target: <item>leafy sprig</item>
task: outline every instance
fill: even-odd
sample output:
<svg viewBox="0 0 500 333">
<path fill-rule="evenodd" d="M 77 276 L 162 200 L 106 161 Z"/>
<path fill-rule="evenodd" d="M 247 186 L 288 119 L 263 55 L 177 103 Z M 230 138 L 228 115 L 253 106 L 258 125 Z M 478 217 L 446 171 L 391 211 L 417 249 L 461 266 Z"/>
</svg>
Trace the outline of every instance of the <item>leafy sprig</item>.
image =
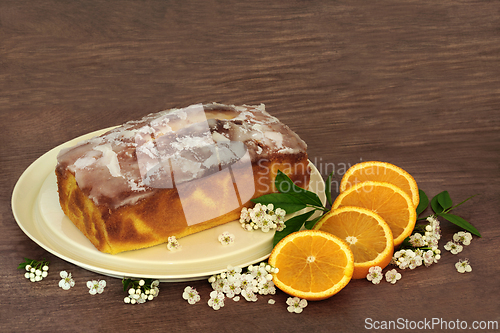
<svg viewBox="0 0 500 333">
<path fill-rule="evenodd" d="M 298 231 L 304 226 L 308 229 L 312 229 L 316 222 L 320 220 L 323 214 L 329 210 L 325 207 L 316 193 L 304 189 L 298 186 L 284 173 L 279 170 L 275 179 L 275 186 L 278 192 L 265 195 L 251 200 L 255 203 L 261 203 L 262 205 L 273 204 L 275 208 L 280 208 L 286 211 L 287 215 L 293 213 L 306 209 L 306 211 L 287 220 L 285 229 L 276 232 L 273 241 L 273 247 L 284 237 L 296 231 Z M 333 172 L 328 178 L 325 190 L 325 194 L 329 203 L 331 204 L 331 194 L 329 185 L 332 177 Z M 311 220 L 307 220 L 317 211 L 321 211 L 321 215 Z"/>
<path fill-rule="evenodd" d="M 471 224 L 460 216 L 449 213 L 450 211 L 466 202 L 474 197 L 475 195 L 470 197 L 455 205 L 453 205 L 453 202 L 447 190 L 438 194 L 431 199 L 430 204 L 433 211 L 436 216 L 440 216 L 448 221 L 473 234 L 481 238 L 481 235 L 477 229 Z M 418 216 L 425 211 L 429 205 L 429 200 L 427 196 L 423 190 L 419 190 L 420 202 L 416 210 Z M 426 219 L 424 218 L 419 218 L 419 220 Z"/>
<path fill-rule="evenodd" d="M 24 258 L 24 261 L 22 262 L 18 265 L 18 269 L 26 269 L 27 266 L 36 270 L 38 269 L 42 269 L 42 267 L 47 266 L 49 265 L 49 261 L 47 261 L 44 259 L 40 260 L 40 261 L 27 258 Z"/>
<path fill-rule="evenodd" d="M 145 279 L 135 280 L 129 278 L 123 279 L 122 278 L 123 291 L 128 292 L 131 288 L 136 289 L 151 289 L 152 281 L 153 283 L 154 279 Z"/>
<path fill-rule="evenodd" d="M 49 262 L 44 259 L 40 260 L 35 260 L 27 258 L 23 258 L 25 260 L 18 265 L 18 269 L 27 270 L 24 276 L 32 282 L 36 282 L 40 281 L 48 275 L 49 266 Z"/>
<path fill-rule="evenodd" d="M 130 304 L 141 304 L 147 301 L 150 301 L 157 297 L 159 293 L 159 280 L 147 279 L 133 280 L 129 278 L 125 279 L 126 278 L 122 279 L 123 289 L 129 294 L 124 298 L 124 302 Z"/>
</svg>

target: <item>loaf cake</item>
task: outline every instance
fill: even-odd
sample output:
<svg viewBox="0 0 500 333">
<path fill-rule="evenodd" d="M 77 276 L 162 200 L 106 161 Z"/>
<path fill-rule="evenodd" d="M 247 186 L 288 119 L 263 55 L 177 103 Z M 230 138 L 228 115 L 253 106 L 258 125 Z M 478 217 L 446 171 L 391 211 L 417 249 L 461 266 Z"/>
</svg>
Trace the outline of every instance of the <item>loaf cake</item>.
<svg viewBox="0 0 500 333">
<path fill-rule="evenodd" d="M 251 205 L 251 199 L 275 191 L 274 180 L 278 170 L 283 171 L 298 185 L 304 188 L 308 185 L 310 173 L 305 143 L 285 125 L 265 111 L 265 106 L 231 106 L 213 103 L 204 105 L 200 104 L 150 114 L 137 121 L 130 121 L 105 133 L 63 150 L 58 154 L 56 171 L 59 199 L 62 210 L 99 251 L 111 254 L 153 246 L 167 242 L 169 236 L 174 236 L 178 238 L 238 219 L 241 209 Z"/>
</svg>

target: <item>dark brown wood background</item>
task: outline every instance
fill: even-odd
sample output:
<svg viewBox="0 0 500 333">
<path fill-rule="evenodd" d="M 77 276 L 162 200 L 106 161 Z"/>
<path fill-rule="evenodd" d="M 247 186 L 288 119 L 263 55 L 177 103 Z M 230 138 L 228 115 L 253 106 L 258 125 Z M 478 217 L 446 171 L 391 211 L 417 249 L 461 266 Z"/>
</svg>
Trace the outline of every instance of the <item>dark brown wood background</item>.
<svg viewBox="0 0 500 333">
<path fill-rule="evenodd" d="M 1 143 L 0 244 L 1 279 L 0 318 L 3 332 L 45 331 L 189 331 L 274 332 L 365 331 L 365 319 L 422 321 L 437 318 L 449 321 L 500 321 L 500 227 L 499 165 L 500 135 L 500 3 L 496 1 L 325 1 L 72 1 L 54 0 L 34 2 L 0 1 L 0 130 Z M 89 272 L 51 255 L 31 241 L 15 223 L 10 204 L 12 189 L 23 171 L 44 152 L 75 137 L 163 109 L 213 101 L 235 104 L 265 103 L 269 112 L 284 121 L 308 143 L 309 156 L 325 176 L 334 165 L 338 170 L 333 183 L 334 193 L 344 166 L 369 159 L 392 162 L 410 172 L 430 197 L 446 189 L 456 203 L 474 194 L 480 194 L 454 212 L 473 223 L 483 234 L 456 256 L 444 251 L 442 261 L 431 267 L 402 272 L 404 277 L 395 285 L 384 283 L 376 286 L 365 280 L 353 281 L 336 296 L 322 302 L 311 302 L 301 315 L 286 312 L 286 295 L 279 291 L 272 306 L 265 297 L 254 303 L 228 301 L 225 307 L 216 312 L 206 305 L 211 288 L 207 282 L 162 283 L 159 298 L 139 306 L 124 305 L 120 281 Z M 23 257 L 50 259 L 50 275 L 40 283 L 30 283 L 16 267 Z M 203 301 L 191 306 L 180 295 L 187 284 L 199 289 Z M 61 269 L 72 272 L 77 286 L 66 292 L 57 286 Z M 102 295 L 90 296 L 85 281 L 104 278 L 109 283 Z M 469 258 L 474 270 L 468 274 L 457 273 L 453 264 L 460 258 Z M 441 249 L 458 229 L 444 222 Z"/>
</svg>

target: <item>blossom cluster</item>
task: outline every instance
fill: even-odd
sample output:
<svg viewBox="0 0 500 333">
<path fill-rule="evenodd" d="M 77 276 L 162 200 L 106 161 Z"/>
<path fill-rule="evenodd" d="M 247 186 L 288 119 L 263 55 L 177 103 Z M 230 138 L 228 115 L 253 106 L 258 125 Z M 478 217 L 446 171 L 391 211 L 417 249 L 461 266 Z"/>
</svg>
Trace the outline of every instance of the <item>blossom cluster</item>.
<svg viewBox="0 0 500 333">
<path fill-rule="evenodd" d="M 440 223 L 436 216 L 432 215 L 426 218 L 429 223 L 425 227 L 425 231 L 424 235 L 420 234 L 421 233 L 416 233 L 411 236 L 409 241 L 412 245 L 412 246 L 417 248 L 422 247 L 437 247 L 441 236 Z"/>
<path fill-rule="evenodd" d="M 471 244 L 472 236 L 469 232 L 459 231 L 453 235 L 453 241 L 449 241 L 444 247 L 445 249 L 449 251 L 453 254 L 458 254 L 463 250 L 463 246 L 467 246 Z M 459 273 L 471 272 L 472 268 L 468 259 L 460 260 L 454 265 Z"/>
<path fill-rule="evenodd" d="M 286 213 L 284 209 L 278 208 L 274 209 L 274 205 L 272 203 L 265 205 L 260 204 L 262 203 L 258 203 L 252 208 L 248 208 L 244 207 L 241 212 L 240 217 L 240 221 L 242 228 L 248 231 L 260 229 L 264 232 L 267 232 L 271 230 L 282 231 L 285 227 L 285 222 L 284 222 Z"/>
<path fill-rule="evenodd" d="M 469 245 L 472 239 L 472 235 L 468 232 L 461 231 L 456 233 L 453 236 L 453 241 L 449 241 L 444 247 L 445 249 L 449 251 L 453 254 L 457 254 L 461 252 L 463 250 L 463 246 L 465 246 Z"/>
<path fill-rule="evenodd" d="M 379 266 L 373 266 L 375 267 L 370 267 L 369 272 L 366 278 L 374 284 L 379 284 L 385 275 L 382 272 L 382 268 Z M 402 276 L 401 275 L 396 269 L 388 270 L 385 274 L 386 281 L 392 284 L 394 284 L 399 280 L 400 280 Z"/>
<path fill-rule="evenodd" d="M 48 262 L 42 262 L 44 261 L 40 262 L 33 263 L 33 266 L 29 264 L 25 266 L 26 272 L 24 276 L 32 282 L 37 282 L 48 276 L 48 271 L 49 269 Z"/>
<path fill-rule="evenodd" d="M 392 259 L 392 263 L 402 269 L 410 268 L 411 269 L 424 265 L 428 267 L 434 263 L 437 263 L 441 256 L 441 252 L 438 248 L 438 244 L 441 237 L 440 224 L 439 220 L 434 216 L 429 216 L 427 219 L 428 223 L 425 227 L 425 231 L 424 234 L 417 232 L 411 235 L 408 241 L 411 246 L 405 249 L 405 248 L 395 252 Z"/>
<path fill-rule="evenodd" d="M 155 280 L 147 279 L 146 280 L 142 279 L 138 281 L 133 281 L 128 279 L 123 281 L 125 288 L 129 287 L 128 292 L 128 296 L 124 297 L 124 302 L 128 304 L 141 304 L 152 300 L 159 295 L 159 280 Z"/>
<path fill-rule="evenodd" d="M 249 265 L 244 273 L 242 267 L 234 267 L 229 265 L 225 271 L 219 274 L 211 276 L 208 280 L 213 289 L 207 304 L 215 310 L 217 310 L 224 306 L 226 297 L 235 301 L 239 301 L 242 296 L 246 301 L 256 302 L 259 295 L 276 294 L 276 289 L 272 280 L 272 273 L 277 273 L 278 269 L 271 266 L 263 262 L 258 265 Z M 201 299 L 198 293 L 194 288 L 189 286 L 184 289 L 183 298 L 193 305 Z"/>
<path fill-rule="evenodd" d="M 239 294 L 244 297 L 246 301 L 257 301 L 257 295 L 275 294 L 276 290 L 273 282 L 271 273 L 276 273 L 278 270 L 265 263 L 261 263 L 255 266 L 251 265 L 247 267 L 247 271 L 243 273 L 243 269 L 239 267 L 228 266 L 226 271 L 210 277 L 208 281 L 210 282 L 213 289 L 216 293 L 217 298 L 232 298 L 237 302 L 240 298 Z M 214 295 L 212 291 L 211 298 Z"/>
</svg>

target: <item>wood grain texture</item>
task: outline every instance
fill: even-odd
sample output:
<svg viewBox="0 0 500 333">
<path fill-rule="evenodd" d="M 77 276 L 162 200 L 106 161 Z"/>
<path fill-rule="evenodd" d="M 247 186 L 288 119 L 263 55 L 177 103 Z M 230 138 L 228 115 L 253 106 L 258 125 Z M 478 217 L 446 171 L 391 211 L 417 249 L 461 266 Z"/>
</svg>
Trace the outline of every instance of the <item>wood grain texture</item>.
<svg viewBox="0 0 500 333">
<path fill-rule="evenodd" d="M 6 294 L 0 299 L 2 332 L 51 331 L 101 332 L 142 330 L 183 332 L 188 330 L 244 332 L 253 331 L 365 332 L 365 320 L 420 320 L 438 318 L 449 321 L 500 320 L 499 300 L 500 214 L 500 4 L 494 1 L 341 1 L 151 1 L 78 1 L 49 0 L 40 2 L 0 1 L 0 186 L 0 246 L 1 280 Z M 471 195 L 480 194 L 455 212 L 478 227 L 484 238 L 477 238 L 456 257 L 446 252 L 438 265 L 403 272 L 403 279 L 393 286 L 385 283 L 375 286 L 367 281 L 354 281 L 329 300 L 309 304 L 301 315 L 287 313 L 285 302 L 288 295 L 278 291 L 271 306 L 263 296 L 255 303 L 226 301 L 226 306 L 217 312 L 206 306 L 211 288 L 206 281 L 162 284 L 159 298 L 140 306 L 124 305 L 120 281 L 89 272 L 53 256 L 31 241 L 17 226 L 10 207 L 12 189 L 23 171 L 44 152 L 75 137 L 163 109 L 213 101 L 235 104 L 265 103 L 269 112 L 284 121 L 307 142 L 310 158 L 325 176 L 335 168 L 334 192 L 346 166 L 365 160 L 380 160 L 394 163 L 410 172 L 430 197 L 446 189 L 456 203 Z M 29 283 L 16 268 L 23 257 L 50 259 L 50 276 L 39 283 Z M 75 278 L 76 287 L 66 292 L 56 286 L 60 270 L 70 271 Z M 203 301 L 193 306 L 182 300 L 182 291 L 187 284 L 198 288 Z M 104 278 L 109 282 L 103 295 L 90 296 L 85 281 Z M 474 271 L 469 274 L 458 274 L 453 265 L 460 258 L 470 258 Z M 458 229 L 443 222 L 442 247 Z"/>
</svg>

